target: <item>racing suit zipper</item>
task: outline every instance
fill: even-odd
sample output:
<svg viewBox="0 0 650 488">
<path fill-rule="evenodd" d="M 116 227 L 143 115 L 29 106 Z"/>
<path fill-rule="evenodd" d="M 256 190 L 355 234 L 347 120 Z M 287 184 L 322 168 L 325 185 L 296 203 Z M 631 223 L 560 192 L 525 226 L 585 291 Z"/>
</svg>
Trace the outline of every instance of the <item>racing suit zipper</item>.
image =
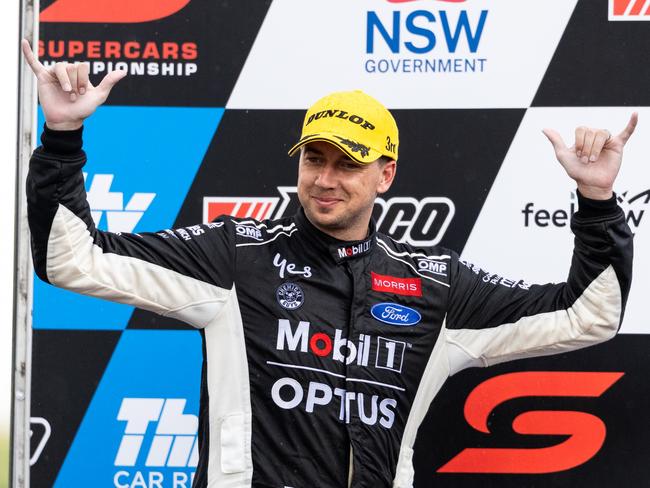
<svg viewBox="0 0 650 488">
<path fill-rule="evenodd" d="M 351 488 L 352 484 L 353 475 L 354 471 L 353 466 L 353 447 L 351 442 L 350 444 L 350 450 L 349 469 L 348 484 L 348 488 Z"/>
<path fill-rule="evenodd" d="M 345 267 L 351 279 L 351 295 L 348 319 L 347 336 L 349 340 L 351 340 L 353 332 L 354 306 L 356 290 L 354 273 L 350 264 L 351 263 L 345 263 Z M 350 453 L 349 460 L 348 488 L 352 488 L 352 483 L 354 472 L 354 454 L 352 442 L 350 438 L 349 445 Z M 347 364 L 346 366 L 346 378 L 347 374 Z M 349 429 L 347 434 L 350 435 Z M 348 414 L 346 411 L 346 418 Z"/>
</svg>

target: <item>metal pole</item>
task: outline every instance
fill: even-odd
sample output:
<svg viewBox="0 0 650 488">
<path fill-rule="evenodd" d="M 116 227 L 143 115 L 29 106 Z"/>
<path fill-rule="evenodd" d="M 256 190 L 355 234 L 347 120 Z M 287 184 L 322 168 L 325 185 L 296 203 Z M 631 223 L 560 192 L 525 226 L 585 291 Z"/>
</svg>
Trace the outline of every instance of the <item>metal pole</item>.
<svg viewBox="0 0 650 488">
<path fill-rule="evenodd" d="M 12 486 L 18 488 L 29 488 L 30 433 L 31 361 L 33 270 L 31 260 L 25 196 L 24 190 L 29 158 L 35 144 L 36 134 L 35 128 L 37 99 L 35 79 L 23 57 L 19 54 L 19 88 L 16 193 L 15 261 L 14 316 L 13 393 L 11 446 L 12 444 L 11 477 Z M 38 18 L 39 4 L 38 0 L 21 0 L 20 37 L 28 39 L 35 49 L 38 45 Z"/>
</svg>

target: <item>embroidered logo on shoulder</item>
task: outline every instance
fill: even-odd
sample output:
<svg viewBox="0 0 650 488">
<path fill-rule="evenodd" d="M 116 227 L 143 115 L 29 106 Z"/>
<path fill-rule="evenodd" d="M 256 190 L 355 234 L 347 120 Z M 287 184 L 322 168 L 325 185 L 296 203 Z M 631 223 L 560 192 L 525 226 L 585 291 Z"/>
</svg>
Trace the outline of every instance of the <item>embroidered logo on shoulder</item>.
<svg viewBox="0 0 650 488">
<path fill-rule="evenodd" d="M 421 315 L 415 309 L 394 303 L 380 303 L 375 305 L 371 309 L 371 315 L 377 320 L 391 325 L 408 327 L 415 325 L 421 321 Z"/>
<path fill-rule="evenodd" d="M 301 307 L 304 302 L 304 294 L 302 289 L 298 284 L 289 282 L 279 286 L 276 292 L 276 297 L 279 304 L 284 308 L 288 310 L 295 310 Z"/>
<path fill-rule="evenodd" d="M 246 225 L 240 224 L 235 226 L 236 234 L 242 237 L 249 238 L 259 241 L 263 241 L 262 232 L 259 228 L 252 225 Z"/>
<path fill-rule="evenodd" d="M 418 270 L 421 272 L 428 272 L 436 275 L 443 276 L 447 276 L 447 263 L 432 259 L 425 259 L 421 258 L 417 260 Z"/>
</svg>

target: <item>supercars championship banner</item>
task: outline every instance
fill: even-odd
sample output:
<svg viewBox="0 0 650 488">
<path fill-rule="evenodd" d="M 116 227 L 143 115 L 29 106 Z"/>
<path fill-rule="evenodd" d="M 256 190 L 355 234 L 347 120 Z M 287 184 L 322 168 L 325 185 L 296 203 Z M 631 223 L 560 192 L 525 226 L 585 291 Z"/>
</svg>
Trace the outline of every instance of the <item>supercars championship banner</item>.
<svg viewBox="0 0 650 488">
<path fill-rule="evenodd" d="M 106 103 L 85 123 L 86 185 L 94 219 L 101 229 L 117 232 L 149 231 L 207 222 L 222 213 L 263 218 L 286 216 L 296 209 L 296 161 L 285 154 L 298 137 L 304 109 L 329 91 L 361 88 L 392 108 L 401 131 L 399 175 L 392 189 L 377 202 L 375 216 L 381 231 L 416 245 L 444 244 L 494 273 L 531 282 L 564 281 L 573 249 L 569 220 L 577 205 L 573 184 L 562 170 L 540 129 L 552 126 L 570 141 L 578 124 L 621 131 L 633 110 L 640 111 L 639 128 L 628 144 L 616 190 L 635 236 L 634 281 L 621 334 L 608 343 L 569 354 L 464 371 L 449 380 L 433 404 L 416 440 L 416 487 L 526 487 L 650 485 L 650 389 L 650 321 L 647 297 L 650 292 L 650 138 L 645 135 L 650 123 L 650 67 L 650 3 L 643 0 L 549 0 L 542 2 L 459 0 L 165 0 L 130 2 L 126 0 L 41 0 L 39 56 L 44 63 L 88 61 L 94 82 L 115 68 L 129 71 Z M 183 324 L 137 309 L 77 295 L 51 287 L 34 278 L 31 479 L 32 487 L 189 487 L 197 460 L 196 443 L 201 354 L 200 333 Z"/>
</svg>

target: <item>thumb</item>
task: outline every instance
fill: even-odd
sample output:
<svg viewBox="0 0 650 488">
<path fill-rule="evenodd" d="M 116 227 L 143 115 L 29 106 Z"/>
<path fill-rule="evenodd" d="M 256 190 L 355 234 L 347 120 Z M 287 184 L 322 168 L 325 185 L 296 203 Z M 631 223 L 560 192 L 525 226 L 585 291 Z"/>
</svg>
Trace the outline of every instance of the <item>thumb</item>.
<svg viewBox="0 0 650 488">
<path fill-rule="evenodd" d="M 633 112 L 627 125 L 619 135 L 618 137 L 622 140 L 623 144 L 625 144 L 634 132 L 635 129 L 638 122 L 638 112 Z"/>
<path fill-rule="evenodd" d="M 551 143 L 553 146 L 556 153 L 562 150 L 568 149 L 566 145 L 559 133 L 552 129 L 547 128 L 542 131 Z"/>
<path fill-rule="evenodd" d="M 117 70 L 109 73 L 104 77 L 98 86 L 99 89 L 106 92 L 106 96 L 119 81 L 126 76 L 127 72 L 123 70 Z"/>
</svg>

